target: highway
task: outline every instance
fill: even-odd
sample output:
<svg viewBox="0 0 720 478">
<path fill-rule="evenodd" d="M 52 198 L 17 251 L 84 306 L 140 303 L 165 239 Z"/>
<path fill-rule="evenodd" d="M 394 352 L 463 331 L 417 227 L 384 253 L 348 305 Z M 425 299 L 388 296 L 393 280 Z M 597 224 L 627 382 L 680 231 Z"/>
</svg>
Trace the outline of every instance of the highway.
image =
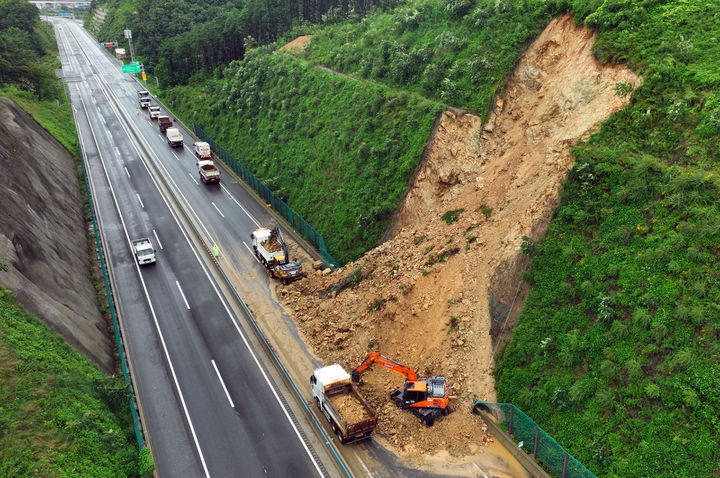
<svg viewBox="0 0 720 478">
<path fill-rule="evenodd" d="M 124 338 L 132 364 L 137 389 L 159 476 L 297 476 L 342 476 L 346 474 L 318 440 L 303 431 L 305 419 L 293 412 L 292 397 L 278 381 L 263 352 L 258 350 L 245 322 L 220 292 L 220 287 L 169 200 L 163 186 L 152 173 L 153 167 L 165 175 L 203 229 L 199 233 L 207 243 L 245 245 L 238 237 L 238 230 L 247 231 L 246 238 L 266 214 L 258 205 L 241 197 L 243 189 L 238 185 L 205 186 L 197 180 L 194 157 L 188 147 L 172 150 L 145 113 L 135 114 L 138 84 L 126 77 L 85 31 L 72 21 L 54 21 L 63 65 L 112 275 L 115 298 L 122 317 Z M 130 240 L 148 236 L 157 249 L 158 263 L 140 268 L 131 254 Z M 254 257 L 246 252 L 240 267 L 257 268 Z"/>
</svg>

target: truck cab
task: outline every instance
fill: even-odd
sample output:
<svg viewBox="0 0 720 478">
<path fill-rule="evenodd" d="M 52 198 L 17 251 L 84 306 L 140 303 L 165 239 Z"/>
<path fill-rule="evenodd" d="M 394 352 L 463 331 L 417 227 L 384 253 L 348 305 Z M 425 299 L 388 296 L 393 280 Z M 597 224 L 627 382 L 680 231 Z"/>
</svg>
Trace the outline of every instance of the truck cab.
<svg viewBox="0 0 720 478">
<path fill-rule="evenodd" d="M 209 144 L 206 142 L 194 142 L 194 151 L 196 156 L 200 159 L 210 159 L 212 156 Z"/>
<path fill-rule="evenodd" d="M 153 105 L 149 107 L 149 114 L 151 119 L 154 120 L 160 115 L 160 107 L 156 105 Z"/>
<path fill-rule="evenodd" d="M 143 97 L 150 97 L 150 92 L 147 90 L 140 90 L 136 93 L 138 94 L 138 99 L 142 98 Z"/>
<path fill-rule="evenodd" d="M 133 240 L 132 243 L 133 251 L 139 265 L 151 264 L 156 262 L 155 250 L 149 238 L 143 238 L 141 239 Z"/>
</svg>

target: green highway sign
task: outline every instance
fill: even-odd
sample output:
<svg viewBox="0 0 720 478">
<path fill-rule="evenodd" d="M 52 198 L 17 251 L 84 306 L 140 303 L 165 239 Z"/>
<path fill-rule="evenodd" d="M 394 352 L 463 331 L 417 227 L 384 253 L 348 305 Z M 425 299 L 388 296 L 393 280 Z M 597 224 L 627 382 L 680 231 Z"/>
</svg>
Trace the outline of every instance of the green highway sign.
<svg viewBox="0 0 720 478">
<path fill-rule="evenodd" d="M 141 68 L 139 64 L 132 64 L 128 65 L 122 65 L 121 67 L 122 73 L 139 73 L 141 72 Z"/>
</svg>

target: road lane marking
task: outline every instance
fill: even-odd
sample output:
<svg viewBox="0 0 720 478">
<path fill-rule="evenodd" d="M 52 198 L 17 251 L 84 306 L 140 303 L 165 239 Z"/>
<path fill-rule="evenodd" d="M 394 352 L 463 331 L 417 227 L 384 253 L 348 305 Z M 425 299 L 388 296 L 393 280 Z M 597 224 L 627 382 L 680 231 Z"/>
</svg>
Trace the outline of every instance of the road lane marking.
<svg viewBox="0 0 720 478">
<path fill-rule="evenodd" d="M 258 263 L 260 263 L 260 262 L 257 257 L 247 244 L 243 241 L 243 243 L 249 252 Z"/>
<path fill-rule="evenodd" d="M 144 205 L 138 193 L 136 193 L 136 195 L 140 203 L 141 207 L 145 208 L 144 207 Z"/>
<path fill-rule="evenodd" d="M 255 219 L 234 196 L 222 183 L 220 186 L 230 197 L 243 211 L 259 229 L 260 225 Z"/>
<path fill-rule="evenodd" d="M 191 173 L 188 173 L 193 181 L 198 185 L 199 185 L 199 183 Z"/>
<path fill-rule="evenodd" d="M 183 292 L 181 287 L 179 283 L 180 282 L 176 280 L 176 284 L 179 291 L 188 310 L 190 309 L 190 307 Z"/>
<path fill-rule="evenodd" d="M 133 261 L 143 289 L 153 320 L 154 324 L 159 336 L 162 347 L 170 369 L 175 387 L 178 393 L 185 417 L 189 426 L 206 478 L 210 478 L 210 474 L 186 402 L 172 361 L 151 299 L 146 286 L 139 264 L 135 261 Z M 89 125 L 90 132 L 98 152 L 98 156 L 100 160 L 105 178 L 108 183 L 115 207 L 121 222 L 127 243 L 132 250 L 132 245 L 123 216 L 106 167 L 100 151 L 99 145 L 82 96 L 79 96 L 83 111 Z M 93 181 L 92 174 L 88 174 L 88 179 L 92 186 Z M 182 229 L 181 231 L 189 245 L 189 240 Z M 162 199 L 170 210 L 170 207 L 165 199 L 161 194 Z M 176 224 L 180 227 L 179 221 L 173 214 Z M 88 170 L 90 170 L 90 165 L 88 161 Z M 79 135 L 82 130 L 78 130 Z"/>
<path fill-rule="evenodd" d="M 224 215 L 215 204 L 214 202 L 211 202 L 213 206 L 224 219 L 225 217 Z"/>
<path fill-rule="evenodd" d="M 164 249 L 155 230 L 156 229 L 153 229 L 153 233 L 160 248 L 160 249 Z"/>
<path fill-rule="evenodd" d="M 162 139 L 163 139 L 165 138 L 161 135 L 163 134 L 158 133 L 158 136 Z"/>
<path fill-rule="evenodd" d="M 120 153 L 118 148 L 116 145 L 115 149 L 118 156 L 119 157 L 120 157 Z"/>
<path fill-rule="evenodd" d="M 130 175 L 127 169 L 127 167 L 124 167 L 124 169 L 128 178 L 130 178 Z"/>
<path fill-rule="evenodd" d="M 175 158 L 179 161 L 180 161 L 180 159 L 176 154 L 174 151 L 172 153 Z"/>
<path fill-rule="evenodd" d="M 214 360 L 211 360 L 211 362 L 224 391 L 228 400 L 229 401 L 232 408 L 235 408 L 234 404 L 231 398 L 224 382 L 222 378 Z"/>
</svg>

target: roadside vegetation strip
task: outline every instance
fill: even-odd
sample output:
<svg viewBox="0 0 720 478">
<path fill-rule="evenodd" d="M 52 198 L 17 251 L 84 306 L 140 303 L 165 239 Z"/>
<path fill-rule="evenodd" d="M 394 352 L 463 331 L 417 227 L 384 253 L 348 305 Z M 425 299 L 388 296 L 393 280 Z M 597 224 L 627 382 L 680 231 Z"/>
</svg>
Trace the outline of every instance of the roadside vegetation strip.
<svg viewBox="0 0 720 478">
<path fill-rule="evenodd" d="M 717 69 L 720 4 L 714 2 L 605 3 L 601 8 L 576 6 L 576 20 L 600 29 L 594 50 L 601 61 L 626 61 L 645 78 L 628 108 L 612 117 L 588 142 L 575 148 L 575 162 L 546 238 L 525 248 L 534 259 L 524 278 L 533 285 L 514 334 L 496 369 L 498 399 L 515 402 L 597 475 L 632 477 L 659 476 L 671 471 L 679 476 L 716 476 L 720 457 L 716 446 L 720 432 L 716 419 L 720 403 L 720 351 L 718 339 L 720 328 L 720 261 L 717 248 L 720 243 L 720 151 L 717 140 L 720 134 L 720 74 Z M 631 92 L 632 86 L 619 84 L 616 89 L 619 96 Z"/>
<path fill-rule="evenodd" d="M 184 120 L 198 123 L 231 153 L 256 174 L 273 192 L 324 235 L 329 253 L 341 263 L 354 259 L 375 246 L 402 196 L 407 183 L 418 164 L 436 116 L 443 109 L 441 105 L 406 95 L 395 95 L 384 88 L 370 85 L 358 90 L 357 82 L 315 69 L 305 62 L 271 54 L 270 49 L 258 49 L 248 53 L 244 61 L 234 63 L 226 69 L 223 80 L 214 81 L 205 86 L 179 86 L 167 92 L 169 106 Z"/>
<path fill-rule="evenodd" d="M 105 377 L 88 359 L 81 355 L 38 319 L 27 312 L 10 291 L 0 287 L 0 372 L 2 376 L 0 418 L 3 428 L 0 444 L 0 476 L 39 476 L 43 475 L 66 476 L 135 476 L 139 475 L 137 448 L 132 436 L 131 425 L 126 409 L 128 397 L 123 382 L 116 377 Z"/>
</svg>

